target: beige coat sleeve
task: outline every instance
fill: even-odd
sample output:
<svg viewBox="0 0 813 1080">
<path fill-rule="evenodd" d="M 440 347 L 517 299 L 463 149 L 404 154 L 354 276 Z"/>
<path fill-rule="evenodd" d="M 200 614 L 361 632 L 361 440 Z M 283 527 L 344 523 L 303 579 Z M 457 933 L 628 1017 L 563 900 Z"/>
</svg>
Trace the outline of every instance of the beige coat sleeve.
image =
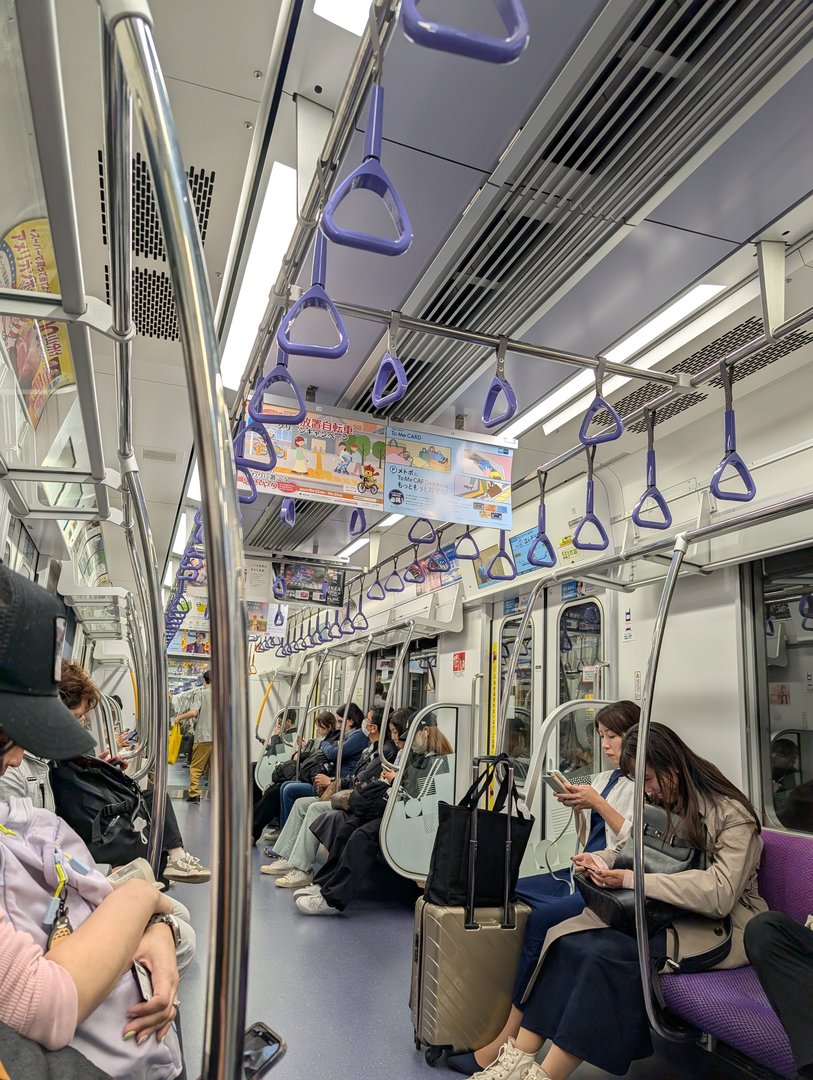
<svg viewBox="0 0 813 1080">
<path fill-rule="evenodd" d="M 692 870 L 674 874 L 645 874 L 645 890 L 647 897 L 667 902 L 696 913 L 718 918 L 730 915 L 749 885 L 759 865 L 762 843 L 753 822 L 743 818 L 741 808 L 730 805 L 721 809 L 715 821 L 709 820 L 708 824 L 715 851 L 712 862 L 706 870 Z"/>
</svg>

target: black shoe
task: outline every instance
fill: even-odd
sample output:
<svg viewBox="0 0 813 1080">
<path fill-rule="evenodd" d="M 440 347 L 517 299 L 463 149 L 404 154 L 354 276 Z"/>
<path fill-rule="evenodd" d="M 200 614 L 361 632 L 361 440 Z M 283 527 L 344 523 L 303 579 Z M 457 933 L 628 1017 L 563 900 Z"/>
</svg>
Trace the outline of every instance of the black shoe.
<svg viewBox="0 0 813 1080">
<path fill-rule="evenodd" d="M 189 803 L 200 803 L 201 799 L 200 795 L 196 796 L 191 796 L 187 794 L 185 801 Z"/>
<path fill-rule="evenodd" d="M 481 1066 L 477 1062 L 472 1051 L 469 1051 L 447 1057 L 447 1065 L 452 1069 L 465 1075 L 472 1075 L 481 1070 Z"/>
</svg>

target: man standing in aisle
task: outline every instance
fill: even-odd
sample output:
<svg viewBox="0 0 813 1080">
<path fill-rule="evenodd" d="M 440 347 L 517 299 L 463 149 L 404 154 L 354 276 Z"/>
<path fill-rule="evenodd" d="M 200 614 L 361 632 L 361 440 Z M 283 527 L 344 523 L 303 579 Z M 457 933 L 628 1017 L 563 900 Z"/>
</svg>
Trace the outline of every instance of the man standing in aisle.
<svg viewBox="0 0 813 1080">
<path fill-rule="evenodd" d="M 195 717 L 194 741 L 190 764 L 190 783 L 186 798 L 187 802 L 199 803 L 201 798 L 200 783 L 204 775 L 209 772 L 212 749 L 212 703 L 210 683 L 210 673 L 207 669 L 203 674 L 204 684 L 202 688 L 197 710 L 192 710 L 175 718 L 179 720 Z"/>
</svg>

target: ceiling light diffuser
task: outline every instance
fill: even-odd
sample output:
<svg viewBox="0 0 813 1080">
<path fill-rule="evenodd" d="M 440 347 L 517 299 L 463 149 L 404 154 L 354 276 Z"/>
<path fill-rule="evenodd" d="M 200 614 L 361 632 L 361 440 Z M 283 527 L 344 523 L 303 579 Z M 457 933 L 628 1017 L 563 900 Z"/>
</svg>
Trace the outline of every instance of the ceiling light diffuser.
<svg viewBox="0 0 813 1080">
<path fill-rule="evenodd" d="M 313 10 L 316 15 L 352 33 L 357 36 L 361 36 L 365 29 L 369 20 L 370 0 L 314 0 Z"/>
</svg>

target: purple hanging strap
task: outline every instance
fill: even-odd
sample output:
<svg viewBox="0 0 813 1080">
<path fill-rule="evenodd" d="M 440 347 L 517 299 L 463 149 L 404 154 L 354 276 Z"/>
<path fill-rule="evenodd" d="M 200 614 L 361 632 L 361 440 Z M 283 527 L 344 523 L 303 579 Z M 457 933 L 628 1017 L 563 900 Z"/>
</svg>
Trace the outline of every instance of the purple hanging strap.
<svg viewBox="0 0 813 1080">
<path fill-rule="evenodd" d="M 590 550 L 601 551 L 606 550 L 609 545 L 609 538 L 601 522 L 594 512 L 594 483 L 593 474 L 595 451 L 595 445 L 586 448 L 587 464 L 587 476 L 586 507 L 585 514 L 574 532 L 572 541 L 573 547 L 579 550 Z M 591 524 L 599 534 L 599 541 L 593 543 L 582 540 L 582 531 Z"/>
<path fill-rule="evenodd" d="M 497 348 L 495 373 L 488 388 L 482 414 L 482 422 L 484 427 L 490 430 L 495 428 L 508 421 L 516 414 L 518 405 L 516 395 L 505 375 L 505 357 L 507 345 L 506 337 L 501 337 Z M 493 413 L 501 393 L 506 403 L 504 410 L 498 414 Z"/>
<path fill-rule="evenodd" d="M 340 610 L 338 607 L 335 612 L 334 621 L 330 624 L 329 631 L 329 636 L 331 640 L 337 640 L 343 636 L 340 627 L 341 618 L 340 617 Z"/>
<path fill-rule="evenodd" d="M 619 439 L 625 430 L 623 421 L 618 413 L 602 396 L 603 379 L 606 362 L 605 357 L 600 357 L 595 372 L 595 397 L 586 412 L 582 421 L 579 432 L 579 440 L 583 446 L 589 447 L 613 441 Z M 613 423 L 612 428 L 591 436 L 589 432 L 590 426 L 595 416 L 605 410 Z"/>
<path fill-rule="evenodd" d="M 426 576 L 420 561 L 418 558 L 417 545 L 415 545 L 413 553 L 413 560 L 406 569 L 403 575 L 403 580 L 410 584 L 421 584 L 426 581 Z"/>
<path fill-rule="evenodd" d="M 237 466 L 237 472 L 242 474 L 249 488 L 249 493 L 246 493 L 238 491 L 238 501 L 242 504 L 249 505 L 255 502 L 257 498 L 257 492 L 256 485 L 250 470 L 241 466 Z"/>
<path fill-rule="evenodd" d="M 397 564 L 397 557 L 393 561 L 393 569 L 384 582 L 384 591 L 391 593 L 400 593 L 404 591 L 405 587 L 404 582 L 398 571 Z"/>
<path fill-rule="evenodd" d="M 454 555 L 458 560 L 475 561 L 479 559 L 481 555 L 479 547 L 468 526 L 462 535 L 456 541 L 454 547 Z M 463 546 L 468 544 L 468 548 Z"/>
<path fill-rule="evenodd" d="M 408 386 L 408 378 L 404 367 L 397 355 L 397 338 L 401 315 L 401 311 L 392 311 L 388 332 L 388 346 L 379 366 L 371 396 L 372 406 L 377 409 L 383 409 L 398 402 L 406 393 Z M 384 393 L 391 378 L 395 378 L 395 388 L 388 393 Z"/>
<path fill-rule="evenodd" d="M 646 460 L 647 482 L 647 487 L 631 512 L 631 519 L 635 525 L 641 528 L 664 530 L 670 527 L 673 521 L 671 512 L 662 493 L 657 486 L 656 463 L 656 458 L 654 446 L 654 434 L 655 414 L 653 410 L 646 409 L 644 415 L 644 419 L 647 432 L 647 456 Z M 661 514 L 661 520 L 653 520 L 642 516 L 643 507 L 649 500 L 653 501 Z"/>
<path fill-rule="evenodd" d="M 424 47 L 495 64 L 505 64 L 515 62 L 527 46 L 530 36 L 529 25 L 520 0 L 495 0 L 495 5 L 505 28 L 506 34 L 504 38 L 465 30 L 432 21 L 421 16 L 418 10 L 419 0 L 402 0 L 402 25 L 407 38 Z"/>
<path fill-rule="evenodd" d="M 361 507 L 357 507 L 352 510 L 349 527 L 349 534 L 354 537 L 362 536 L 367 528 L 366 516 L 364 511 Z"/>
<path fill-rule="evenodd" d="M 362 631 L 369 628 L 369 622 L 363 611 L 363 580 L 359 593 L 357 609 L 356 613 L 352 620 L 352 626 L 354 631 Z"/>
<path fill-rule="evenodd" d="M 241 469 L 267 473 L 273 471 L 277 462 L 275 451 L 264 424 L 253 424 L 251 417 L 246 421 L 241 421 L 237 429 L 233 443 L 235 463 Z M 269 462 L 245 457 L 245 440 L 247 434 L 256 434 L 261 438 L 269 455 Z"/>
<path fill-rule="evenodd" d="M 720 376 L 725 396 L 725 455 L 712 476 L 709 486 L 711 494 L 721 500 L 743 502 L 751 501 L 757 494 L 755 480 L 736 449 L 736 426 L 730 370 L 724 360 L 720 366 Z M 726 491 L 721 488 L 722 477 L 729 467 L 740 477 L 745 489 L 738 492 Z"/>
<path fill-rule="evenodd" d="M 451 564 L 448 557 L 442 548 L 442 541 L 443 529 L 437 530 L 437 547 L 427 558 L 425 563 L 427 571 L 433 573 L 444 573 L 451 570 Z"/>
<path fill-rule="evenodd" d="M 422 545 L 435 543 L 437 536 L 436 532 L 431 522 L 426 518 L 418 518 L 409 529 L 408 536 L 408 540 L 415 545 Z M 422 524 L 428 527 L 428 532 L 421 534 L 416 533 L 416 529 Z"/>
<path fill-rule="evenodd" d="M 363 162 L 337 186 L 324 207 L 321 226 L 326 236 L 335 243 L 368 252 L 391 256 L 400 255 L 407 251 L 413 241 L 413 230 L 405 207 L 397 191 L 381 164 L 384 91 L 380 83 L 375 82 L 372 87 L 369 113 L 365 137 Z M 394 239 L 340 227 L 335 220 L 335 214 L 339 206 L 351 191 L 358 189 L 370 191 L 381 199 L 397 231 L 397 235 Z"/>
<path fill-rule="evenodd" d="M 375 601 L 379 601 L 385 599 L 385 590 L 380 578 L 380 574 L 377 567 L 375 579 L 369 588 L 366 593 L 368 600 Z"/>
<path fill-rule="evenodd" d="M 279 347 L 276 366 L 266 375 L 259 380 L 251 396 L 248 409 L 250 418 L 262 428 L 279 425 L 296 425 L 305 420 L 307 413 L 307 406 L 298 385 L 288 370 L 288 354 Z M 284 383 L 292 389 L 296 399 L 296 411 L 292 414 L 267 412 L 264 408 L 264 396 L 269 387 L 277 383 Z"/>
<path fill-rule="evenodd" d="M 296 519 L 296 511 L 295 500 L 291 497 L 287 497 L 282 500 L 280 508 L 280 519 L 282 523 L 289 527 L 293 527 Z"/>
<path fill-rule="evenodd" d="M 546 515 L 545 492 L 547 480 L 547 473 L 540 470 L 537 474 L 540 494 L 538 513 L 537 534 L 526 556 L 529 563 L 534 566 L 544 568 L 551 568 L 556 564 L 557 558 L 554 547 L 546 532 Z"/>
<path fill-rule="evenodd" d="M 500 530 L 499 537 L 500 537 L 498 550 L 489 563 L 486 573 L 488 579 L 494 581 L 506 581 L 515 579 L 517 576 L 516 566 L 506 546 L 506 531 Z M 507 567 L 506 571 L 501 573 L 495 569 L 499 561 L 503 561 Z"/>
<path fill-rule="evenodd" d="M 326 275 L 326 239 L 321 230 L 317 230 L 314 251 L 312 285 L 293 305 L 283 318 L 277 333 L 277 343 L 282 350 L 289 354 L 329 360 L 339 359 L 347 353 L 349 346 L 349 338 L 339 311 L 326 292 L 324 287 Z M 339 337 L 339 342 L 332 346 L 327 346 L 291 341 L 290 332 L 293 324 L 300 313 L 310 308 L 317 308 L 329 313 Z"/>
</svg>

